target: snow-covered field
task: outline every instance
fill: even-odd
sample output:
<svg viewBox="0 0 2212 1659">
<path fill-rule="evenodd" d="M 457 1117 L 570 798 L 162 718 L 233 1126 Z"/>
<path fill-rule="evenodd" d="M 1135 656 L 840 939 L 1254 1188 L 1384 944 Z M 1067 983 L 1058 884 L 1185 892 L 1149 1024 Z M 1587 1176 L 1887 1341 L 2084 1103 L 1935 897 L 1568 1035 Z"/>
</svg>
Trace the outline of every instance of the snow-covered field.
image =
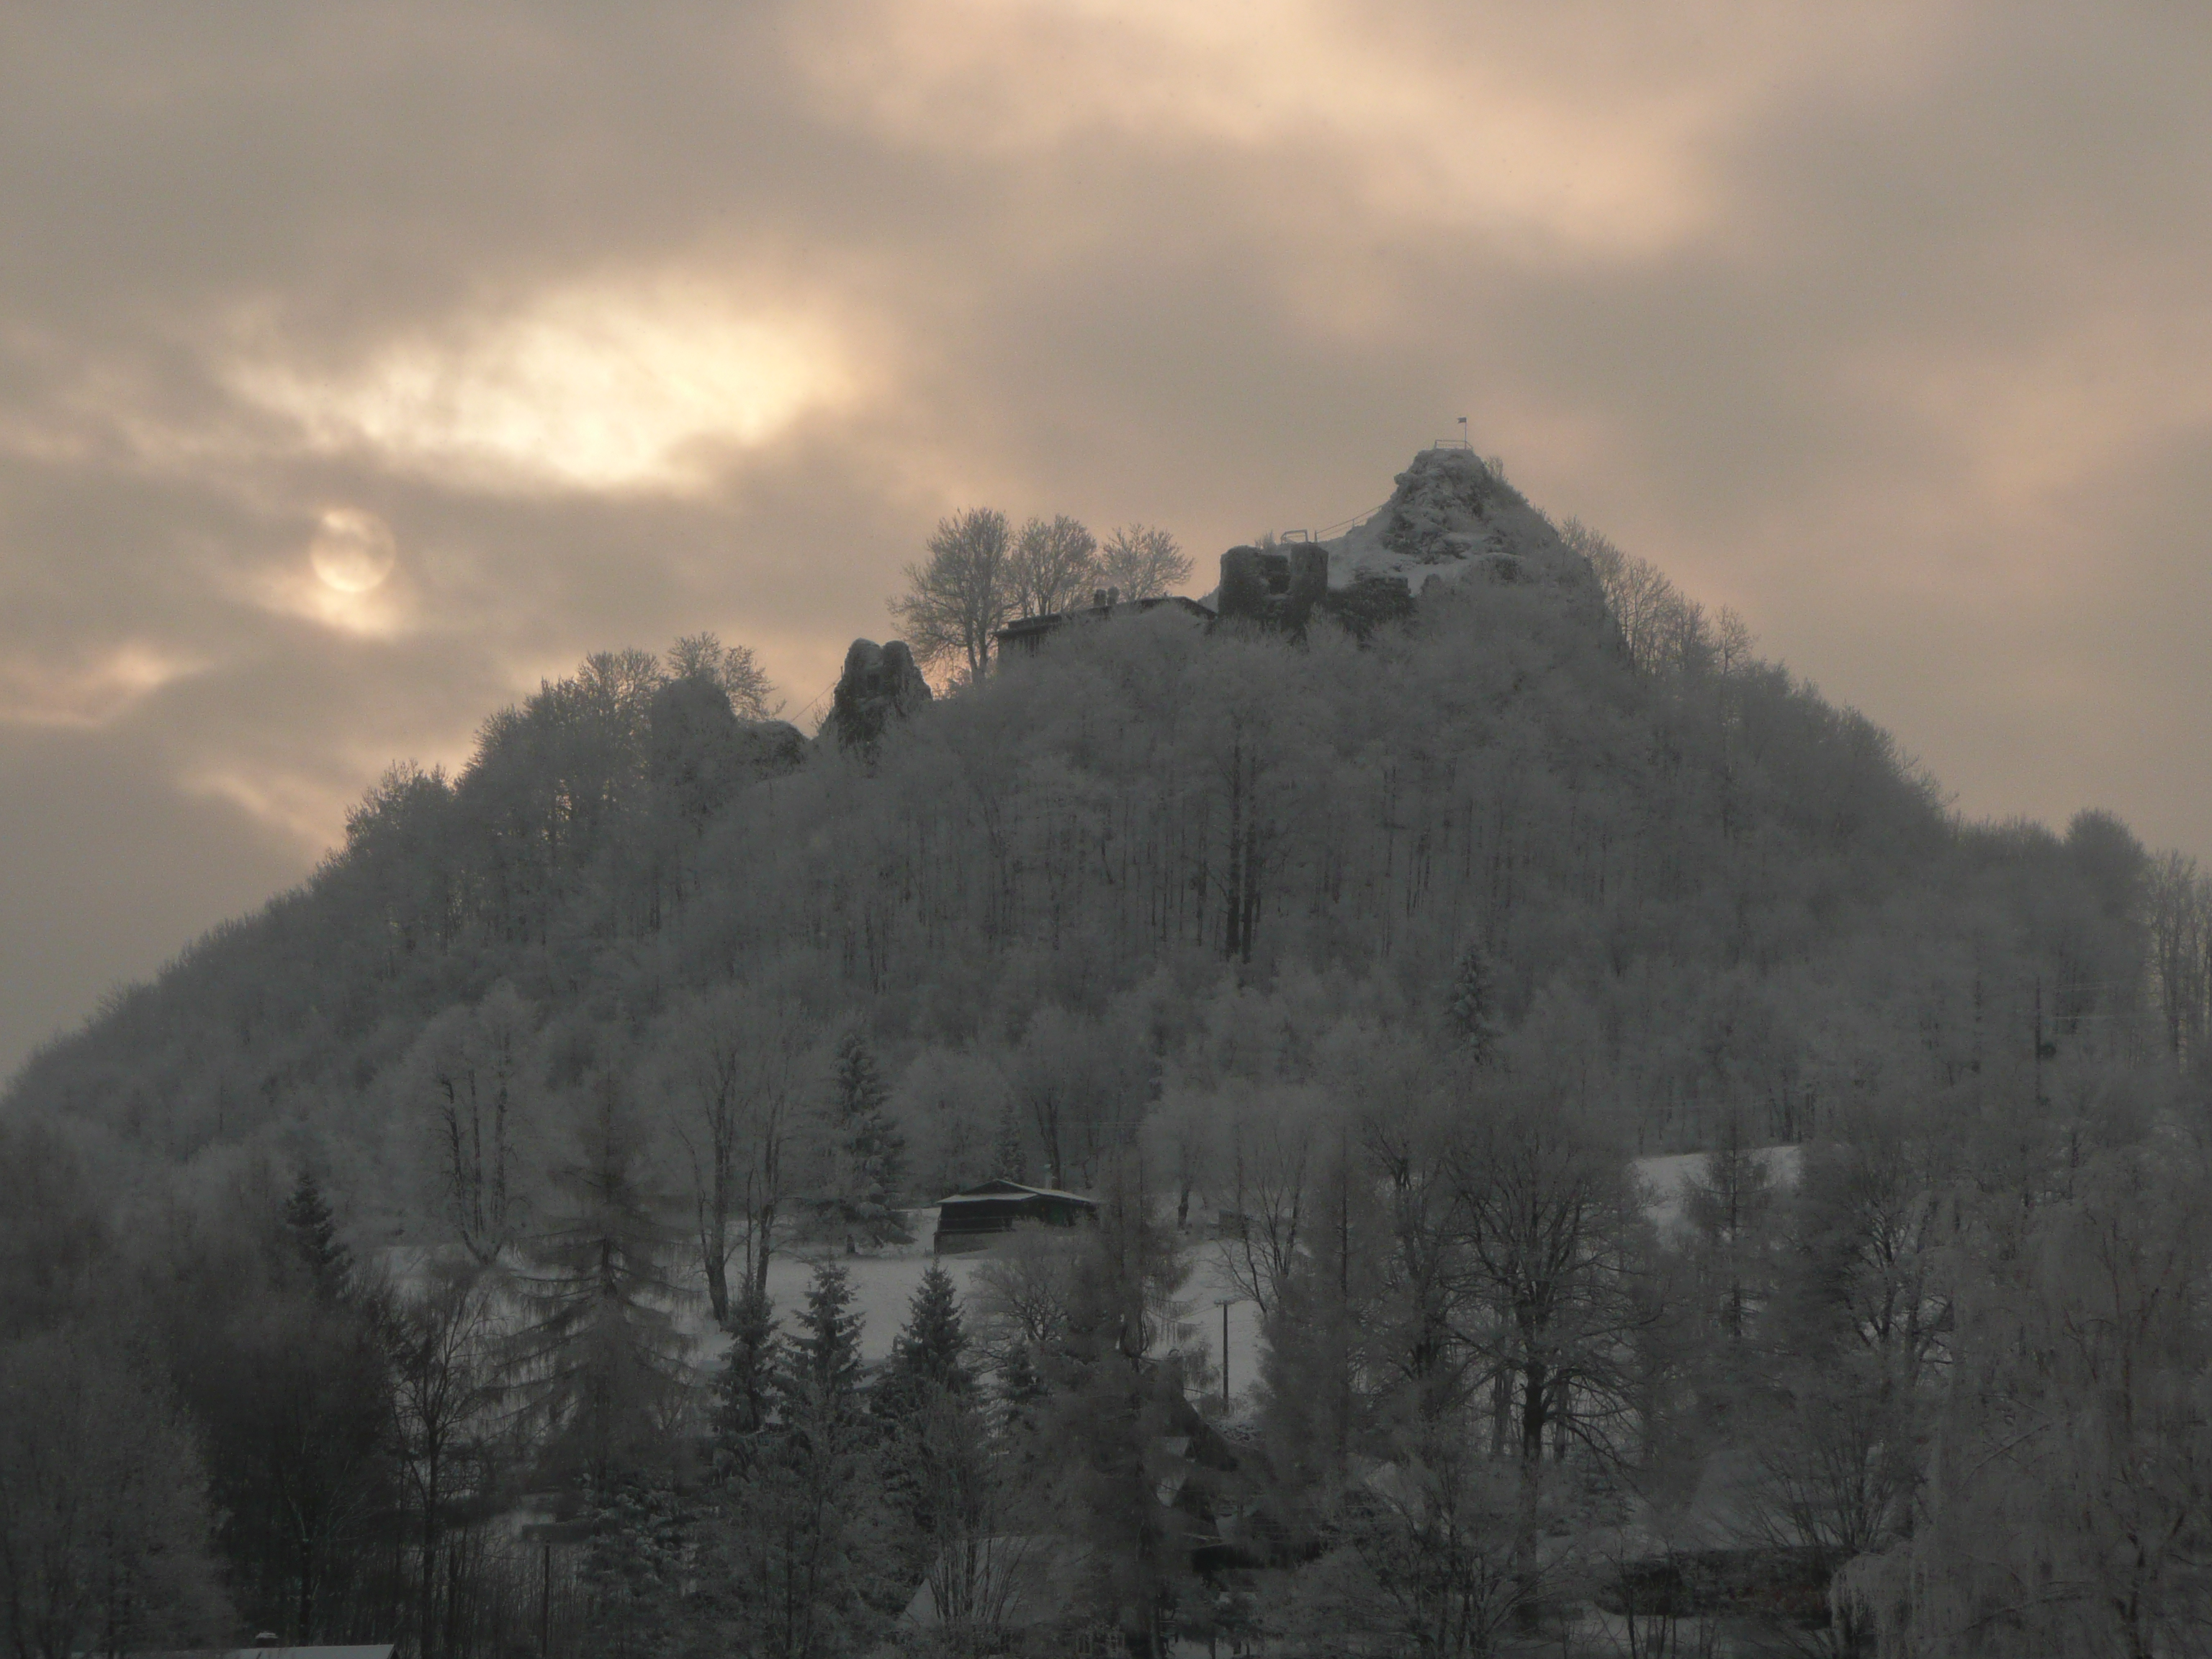
<svg viewBox="0 0 2212 1659">
<path fill-rule="evenodd" d="M 1645 1185 L 1650 1198 L 1645 1209 L 1662 1239 L 1673 1239 L 1682 1228 L 1686 1182 L 1692 1171 L 1704 1168 L 1705 1153 L 1650 1157 L 1633 1160 L 1631 1167 Z M 1748 1155 L 1760 1162 L 1773 1186 L 1785 1190 L 1794 1186 L 1802 1167 L 1802 1148 L 1796 1146 L 1778 1146 L 1751 1150 Z"/>
<path fill-rule="evenodd" d="M 934 1211 L 908 1212 L 915 1243 L 891 1252 L 850 1256 L 832 1247 L 789 1247 L 771 1260 L 768 1287 L 780 1322 L 787 1327 L 801 1306 L 817 1261 L 842 1262 L 854 1291 L 853 1308 L 860 1321 L 862 1357 L 872 1364 L 887 1358 L 926 1272 L 934 1260 L 945 1266 L 966 1302 L 971 1300 L 975 1276 L 992 1257 L 986 1252 L 938 1258 L 931 1251 Z M 1259 1374 L 1262 1346 L 1257 1307 L 1237 1292 L 1223 1268 L 1220 1244 L 1202 1239 L 1193 1243 L 1193 1273 L 1182 1293 L 1189 1339 L 1183 1346 L 1218 1366 L 1223 1349 L 1223 1301 L 1227 1301 L 1228 1379 L 1232 1400 L 1243 1406 Z M 1680 1232 L 1686 1184 L 1703 1155 L 1684 1154 L 1639 1158 L 1631 1166 L 1648 1190 L 1648 1212 L 1664 1238 Z M 702 1364 L 712 1367 L 725 1345 L 700 1296 L 679 1313 L 679 1320 L 695 1340 Z M 1802 1148 L 1784 1145 L 1755 1151 L 1778 1187 L 1794 1185 L 1802 1164 Z M 420 1280 L 423 1252 L 410 1249 L 387 1252 L 386 1267 L 402 1285 Z"/>
<path fill-rule="evenodd" d="M 933 1260 L 941 1261 L 967 1301 L 975 1273 L 992 1258 L 986 1253 L 934 1258 L 927 1253 L 928 1231 L 921 1231 L 921 1247 L 911 1254 L 851 1256 L 830 1251 L 795 1252 L 774 1257 L 769 1265 L 769 1291 L 781 1322 L 787 1323 L 803 1303 L 816 1261 L 835 1261 L 845 1266 L 854 1292 L 853 1309 L 862 1321 L 861 1349 L 871 1364 L 887 1357 L 915 1294 Z M 1204 1352 L 1212 1364 L 1220 1364 L 1223 1315 L 1218 1302 L 1239 1295 L 1219 1270 L 1217 1246 L 1203 1242 L 1196 1247 L 1194 1272 L 1182 1293 L 1194 1339 L 1186 1347 Z M 1260 1352 L 1259 1320 L 1255 1304 L 1239 1298 L 1228 1308 L 1230 1385 L 1232 1398 L 1244 1395 L 1257 1376 Z M 711 1341 L 702 1321 L 701 1338 Z"/>
</svg>

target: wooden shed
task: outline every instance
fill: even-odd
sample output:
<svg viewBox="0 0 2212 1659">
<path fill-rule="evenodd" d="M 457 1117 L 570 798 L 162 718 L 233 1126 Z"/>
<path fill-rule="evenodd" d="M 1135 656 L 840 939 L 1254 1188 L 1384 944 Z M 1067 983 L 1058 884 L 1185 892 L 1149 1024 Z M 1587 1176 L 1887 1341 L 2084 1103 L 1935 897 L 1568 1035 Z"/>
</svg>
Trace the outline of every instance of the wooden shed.
<svg viewBox="0 0 2212 1659">
<path fill-rule="evenodd" d="M 1000 1178 L 941 1200 L 934 1241 L 936 1254 L 954 1254 L 986 1248 L 995 1237 L 1012 1231 L 1019 1222 L 1070 1228 L 1081 1221 L 1096 1221 L 1097 1200 L 1060 1190 L 1037 1188 Z"/>
</svg>

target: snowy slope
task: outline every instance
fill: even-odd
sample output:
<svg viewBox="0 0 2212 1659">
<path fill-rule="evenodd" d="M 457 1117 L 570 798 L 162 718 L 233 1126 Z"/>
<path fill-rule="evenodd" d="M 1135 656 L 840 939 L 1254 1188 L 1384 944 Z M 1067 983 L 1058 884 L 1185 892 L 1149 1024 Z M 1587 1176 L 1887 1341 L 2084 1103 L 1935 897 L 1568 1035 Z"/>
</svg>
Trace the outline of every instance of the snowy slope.
<svg viewBox="0 0 2212 1659">
<path fill-rule="evenodd" d="M 1346 588 L 1364 577 L 1403 577 L 1417 596 L 1432 578 L 1451 584 L 1477 573 L 1501 581 L 1528 581 L 1595 593 L 1595 579 L 1585 560 L 1563 543 L 1555 529 L 1516 491 L 1468 449 L 1433 448 L 1422 451 L 1395 480 L 1393 495 L 1381 509 L 1340 536 L 1318 544 L 1329 550 L 1329 586 Z"/>
</svg>

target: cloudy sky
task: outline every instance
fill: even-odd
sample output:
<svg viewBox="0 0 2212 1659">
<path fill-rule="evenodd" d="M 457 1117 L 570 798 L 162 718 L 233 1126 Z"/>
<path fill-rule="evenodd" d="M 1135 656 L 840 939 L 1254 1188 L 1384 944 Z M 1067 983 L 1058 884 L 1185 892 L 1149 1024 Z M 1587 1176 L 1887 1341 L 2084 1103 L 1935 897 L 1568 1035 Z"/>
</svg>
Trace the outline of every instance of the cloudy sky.
<svg viewBox="0 0 2212 1659">
<path fill-rule="evenodd" d="M 1595 525 L 1752 624 L 1767 652 L 1892 727 L 1978 817 L 2117 809 L 2150 842 L 2212 857 L 2211 653 L 2197 646 L 2212 602 L 2212 13 L 2196 6 L 1326 3 L 1169 0 L 757 0 L 716 6 L 19 5 L 0 13 L 0 1069 L 215 923 L 300 878 L 340 833 L 344 806 L 393 757 L 459 763 L 482 716 L 590 651 L 708 628 L 756 648 L 797 713 L 819 696 L 940 514 L 965 504 L 1167 525 L 1201 561 L 1263 528 L 1327 525 L 1376 504 L 1411 453 L 1462 415 L 1536 501 Z"/>
</svg>

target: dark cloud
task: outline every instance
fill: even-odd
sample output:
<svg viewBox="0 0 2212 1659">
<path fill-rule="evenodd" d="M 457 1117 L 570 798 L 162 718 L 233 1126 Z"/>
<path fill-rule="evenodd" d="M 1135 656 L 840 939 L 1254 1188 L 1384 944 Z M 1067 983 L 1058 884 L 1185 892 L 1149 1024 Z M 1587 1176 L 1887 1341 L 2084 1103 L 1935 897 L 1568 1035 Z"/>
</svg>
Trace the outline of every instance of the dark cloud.
<svg viewBox="0 0 2212 1659">
<path fill-rule="evenodd" d="M 209 925 L 306 871 L 386 759 L 460 760 L 482 716 L 592 649 L 708 627 L 757 646 L 797 708 L 824 687 L 848 638 L 885 631 L 883 601 L 938 514 L 964 502 L 1167 523 L 1201 556 L 1262 528 L 1326 525 L 1377 502 L 1412 450 L 1464 414 L 1538 501 L 1600 524 L 1712 603 L 1734 605 L 1791 665 L 1892 726 L 1980 815 L 2115 806 L 2154 840 L 2212 854 L 2212 793 L 2193 720 L 2212 685 L 2191 626 L 2207 600 L 2212 304 L 2206 294 L 2212 25 L 2179 8 L 2108 15 L 2009 4 L 1832 9 L 1407 6 L 1062 8 L 1024 0 L 879 0 L 834 8 L 74 7 L 0 18 L 0 793 L 9 855 L 0 890 L 0 1065 Z M 394 576 L 363 601 L 317 585 L 306 550 L 331 508 L 375 514 L 395 537 Z"/>
</svg>

